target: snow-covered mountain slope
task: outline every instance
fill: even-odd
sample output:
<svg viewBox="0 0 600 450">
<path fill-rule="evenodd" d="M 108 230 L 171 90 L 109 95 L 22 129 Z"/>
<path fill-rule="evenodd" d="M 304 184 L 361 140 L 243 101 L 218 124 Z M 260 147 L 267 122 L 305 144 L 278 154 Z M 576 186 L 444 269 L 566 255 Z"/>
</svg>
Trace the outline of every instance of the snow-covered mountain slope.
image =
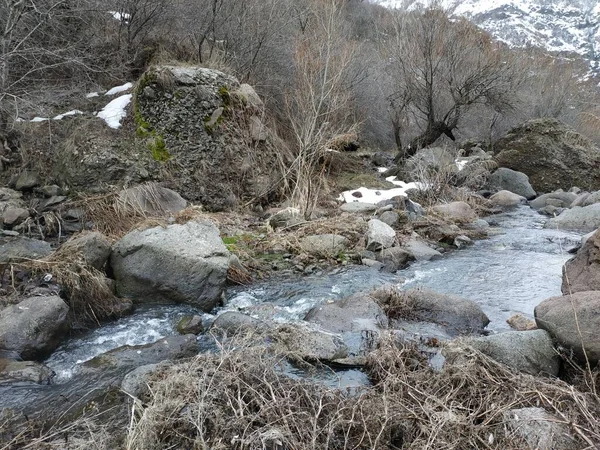
<svg viewBox="0 0 600 450">
<path fill-rule="evenodd" d="M 463 15 L 489 32 L 498 39 L 515 46 L 535 46 L 544 48 L 552 52 L 574 52 L 589 60 L 593 72 L 600 73 L 600 0 L 442 0 L 442 5 L 451 10 L 453 15 Z M 428 0 L 373 0 L 381 5 L 394 8 L 411 9 L 429 4 Z"/>
</svg>

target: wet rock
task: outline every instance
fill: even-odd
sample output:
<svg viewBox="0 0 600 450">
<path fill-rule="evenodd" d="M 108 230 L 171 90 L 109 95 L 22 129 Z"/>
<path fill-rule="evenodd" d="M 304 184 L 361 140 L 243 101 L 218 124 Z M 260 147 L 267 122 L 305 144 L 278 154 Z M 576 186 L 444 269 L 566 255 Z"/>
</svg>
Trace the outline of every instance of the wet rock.
<svg viewBox="0 0 600 450">
<path fill-rule="evenodd" d="M 114 245 L 109 261 L 115 277 L 118 296 L 129 297 L 136 303 L 168 302 L 186 303 L 206 311 L 212 310 L 220 300 L 225 285 L 229 263 L 229 253 L 222 241 L 218 230 L 212 222 L 201 222 L 191 221 L 182 225 L 174 224 L 165 228 L 157 227 L 141 231 L 130 232 Z"/>
<path fill-rule="evenodd" d="M 377 256 L 377 261 L 383 264 L 383 267 L 387 272 L 394 273 L 399 270 L 406 268 L 411 261 L 415 260 L 415 256 L 406 249 L 401 247 L 393 247 L 381 250 Z"/>
<path fill-rule="evenodd" d="M 473 242 L 468 236 L 462 235 L 458 235 L 454 240 L 453 245 L 458 248 L 460 249 L 473 244 Z"/>
<path fill-rule="evenodd" d="M 455 344 L 459 347 L 463 344 L 470 346 L 497 361 L 515 369 L 533 375 L 546 375 L 557 376 L 560 366 L 560 361 L 553 345 L 552 338 L 545 330 L 533 330 L 531 331 L 514 331 L 474 338 L 464 338 Z"/>
<path fill-rule="evenodd" d="M 148 364 L 136 368 L 127 374 L 123 379 L 121 383 L 121 389 L 125 392 L 134 397 L 140 398 L 139 397 L 148 391 L 148 380 L 151 375 L 162 367 L 167 365 L 164 363 L 156 363 L 154 364 Z"/>
<path fill-rule="evenodd" d="M 22 237 L 9 239 L 7 242 L 0 246 L 0 263 L 16 262 L 26 260 L 44 258 L 52 253 L 51 245 L 47 242 L 39 240 Z"/>
<path fill-rule="evenodd" d="M 10 227 L 17 225 L 21 223 L 26 220 L 29 216 L 29 210 L 23 208 L 7 207 L 2 214 L 2 220 L 4 225 Z"/>
<path fill-rule="evenodd" d="M 80 254 L 83 260 L 88 265 L 98 270 L 102 270 L 110 255 L 111 251 L 111 245 L 107 238 L 99 232 L 84 232 L 68 240 L 61 248 L 61 251 L 71 254 Z"/>
<path fill-rule="evenodd" d="M 561 191 L 558 191 L 550 193 L 541 195 L 537 198 L 529 202 L 530 205 L 533 209 L 538 210 L 548 206 L 553 206 L 559 208 L 566 208 L 570 207 L 572 203 L 577 197 L 575 194 Z"/>
<path fill-rule="evenodd" d="M 527 199 L 535 198 L 536 194 L 529 181 L 529 177 L 524 173 L 503 167 L 502 167 L 493 172 L 488 181 L 487 186 L 491 189 L 499 191 L 506 190 L 523 197 Z"/>
<path fill-rule="evenodd" d="M 578 196 L 573 200 L 569 206 L 571 207 L 578 206 L 589 206 L 586 203 L 587 198 L 591 195 L 587 192 L 583 192 L 576 195 Z"/>
<path fill-rule="evenodd" d="M 334 257 L 346 250 L 349 244 L 349 240 L 343 236 L 332 234 L 324 234 L 322 235 L 313 235 L 302 238 L 299 243 L 302 250 L 307 253 L 327 257 Z"/>
<path fill-rule="evenodd" d="M 301 223 L 305 221 L 301 214 L 299 209 L 290 207 L 286 208 L 278 211 L 271 215 L 268 220 L 268 225 L 273 229 L 283 228 L 295 225 Z"/>
<path fill-rule="evenodd" d="M 566 208 L 557 207 L 552 205 L 548 205 L 538 210 L 537 209 L 538 213 L 552 217 L 555 217 L 561 214 L 565 209 Z"/>
<path fill-rule="evenodd" d="M 388 327 L 388 319 L 384 312 L 373 297 L 363 293 L 358 293 L 340 300 L 316 306 L 311 309 L 304 318 L 304 320 L 318 325 L 325 330 L 337 333 L 366 331 L 376 331 Z"/>
<path fill-rule="evenodd" d="M 371 203 L 357 202 L 351 202 L 349 203 L 345 203 L 340 206 L 340 210 L 350 213 L 361 214 L 369 214 L 375 212 L 379 207 Z"/>
<path fill-rule="evenodd" d="M 464 228 L 468 230 L 481 231 L 486 231 L 488 230 L 490 226 L 488 222 L 486 220 L 482 219 L 477 219 L 470 223 L 468 223 L 463 225 Z"/>
<path fill-rule="evenodd" d="M 600 228 L 585 239 L 582 239 L 583 244 L 575 256 L 567 261 L 563 267 L 563 276 L 561 289 L 563 294 L 566 294 L 583 291 L 600 291 Z"/>
<path fill-rule="evenodd" d="M 368 258 L 361 258 L 361 263 L 366 266 L 378 271 L 383 269 L 385 268 L 385 264 L 376 260 Z"/>
<path fill-rule="evenodd" d="M 39 185 L 39 178 L 36 172 L 26 171 L 20 174 L 16 181 L 15 185 L 15 189 L 19 191 L 23 191 L 30 190 Z"/>
<path fill-rule="evenodd" d="M 177 324 L 177 331 L 181 334 L 192 334 L 196 335 L 202 333 L 203 327 L 202 317 L 198 315 L 184 316 Z"/>
<path fill-rule="evenodd" d="M 507 426 L 507 432 L 510 437 L 517 435 L 525 440 L 531 449 L 542 450 L 569 450 L 577 447 L 575 441 L 569 432 L 569 427 L 562 420 L 546 411 L 542 408 L 534 407 L 514 409 L 503 412 L 503 419 Z"/>
<path fill-rule="evenodd" d="M 269 326 L 261 320 L 260 320 L 243 313 L 235 311 L 228 311 L 219 315 L 211 325 L 210 330 L 223 331 L 230 335 L 232 335 L 244 330 L 261 329 Z"/>
<path fill-rule="evenodd" d="M 393 246 L 396 238 L 395 230 L 388 225 L 377 219 L 371 219 L 368 223 L 368 227 L 366 239 L 367 241 L 366 249 L 373 251 L 385 249 Z"/>
<path fill-rule="evenodd" d="M 564 211 L 557 217 L 549 219 L 544 226 L 545 228 L 567 230 L 576 230 L 588 232 L 596 229 L 600 227 L 600 203 L 584 207 L 575 207 Z"/>
<path fill-rule="evenodd" d="M 312 324 L 306 324 L 299 323 L 282 325 L 269 332 L 269 335 L 273 341 L 273 344 L 292 356 L 308 360 L 319 360 L 332 361 L 337 359 L 346 358 L 348 355 L 348 348 L 340 336 L 320 329 L 316 326 Z"/>
<path fill-rule="evenodd" d="M 407 242 L 403 246 L 413 258 L 417 261 L 428 261 L 436 258 L 441 256 L 441 253 L 436 250 L 432 248 L 424 242 L 416 238 L 412 238 Z"/>
<path fill-rule="evenodd" d="M 67 329 L 67 314 L 69 309 L 66 303 L 58 296 L 40 296 L 26 298 L 19 303 L 8 307 L 0 311 L 0 350 L 14 351 L 24 359 L 34 359 L 48 354 L 58 346 Z"/>
<path fill-rule="evenodd" d="M 513 330 L 520 331 L 525 331 L 537 329 L 536 323 L 532 320 L 527 318 L 520 314 L 514 314 L 506 321 Z"/>
<path fill-rule="evenodd" d="M 454 202 L 447 204 L 443 204 L 434 206 L 433 210 L 439 214 L 455 220 L 466 221 L 471 222 L 476 219 L 476 215 L 471 207 L 465 202 L 459 201 L 461 202 Z"/>
<path fill-rule="evenodd" d="M 598 203 L 600 203 L 600 191 L 595 191 L 586 196 L 581 206 L 589 206 Z"/>
<path fill-rule="evenodd" d="M 379 216 L 379 220 L 380 220 L 385 223 L 391 227 L 393 227 L 397 225 L 399 221 L 400 217 L 399 214 L 394 211 L 383 211 Z"/>
<path fill-rule="evenodd" d="M 42 364 L 32 361 L 16 361 L 4 359 L 0 359 L 0 384 L 6 383 L 23 382 L 29 382 L 37 384 L 50 384 L 55 374 L 53 370 Z"/>
<path fill-rule="evenodd" d="M 585 362 L 584 350 L 592 367 L 596 365 L 600 359 L 600 339 L 598 339 L 598 330 L 600 330 L 600 291 L 582 291 L 569 295 L 554 297 L 545 300 L 534 309 L 535 320 L 538 328 L 548 331 L 556 341 L 567 348 L 571 349 L 581 361 Z"/>
<path fill-rule="evenodd" d="M 510 207 L 515 206 L 526 203 L 526 198 L 520 195 L 514 193 L 507 190 L 501 190 L 490 197 L 490 200 L 494 205 L 504 207 Z"/>
<path fill-rule="evenodd" d="M 160 186 L 154 183 L 148 183 L 122 190 L 119 194 L 119 201 L 131 209 L 147 214 L 152 215 L 175 214 L 186 208 L 188 202 L 180 196 L 177 192 Z"/>
</svg>

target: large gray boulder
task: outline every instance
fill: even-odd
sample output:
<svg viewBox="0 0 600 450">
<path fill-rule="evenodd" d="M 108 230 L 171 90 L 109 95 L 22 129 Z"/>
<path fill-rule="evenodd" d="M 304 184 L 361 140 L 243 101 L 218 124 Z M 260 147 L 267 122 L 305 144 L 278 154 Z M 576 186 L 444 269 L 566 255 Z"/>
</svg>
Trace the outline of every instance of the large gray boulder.
<svg viewBox="0 0 600 450">
<path fill-rule="evenodd" d="M 154 302 L 163 303 L 186 303 L 206 311 L 212 310 L 220 300 L 225 285 L 230 256 L 219 235 L 219 231 L 212 222 L 203 222 L 191 221 L 181 225 L 172 225 L 130 232 L 114 245 L 110 259 L 110 263 L 115 277 L 117 294 L 131 299 L 138 303 Z"/>
<path fill-rule="evenodd" d="M 507 190 L 501 190 L 491 196 L 489 200 L 496 206 L 505 207 L 511 207 L 526 203 L 526 199 L 525 197 Z"/>
<path fill-rule="evenodd" d="M 491 174 L 487 184 L 489 188 L 497 191 L 506 190 L 526 198 L 527 199 L 535 198 L 536 194 L 529 181 L 529 177 L 525 174 L 505 167 L 501 167 Z"/>
<path fill-rule="evenodd" d="M 587 206 L 592 205 L 598 203 L 600 203 L 600 190 L 591 193 L 586 196 L 583 202 L 582 206 Z"/>
<path fill-rule="evenodd" d="M 446 204 L 435 205 L 432 209 L 439 214 L 446 217 L 459 221 L 471 222 L 477 218 L 475 213 L 473 210 L 466 202 L 459 201 L 457 202 L 453 202 Z"/>
<path fill-rule="evenodd" d="M 394 229 L 385 223 L 377 219 L 371 219 L 368 223 L 368 227 L 366 239 L 367 243 L 366 250 L 375 251 L 385 249 L 393 246 L 396 238 L 396 233 Z"/>
<path fill-rule="evenodd" d="M 424 242 L 416 238 L 412 238 L 402 246 L 404 247 L 413 258 L 417 261 L 427 261 L 441 256 L 441 253 L 436 250 L 432 248 Z"/>
<path fill-rule="evenodd" d="M 600 291 L 582 291 L 570 295 L 554 297 L 545 300 L 536 307 L 534 311 L 536 321 L 538 328 L 548 331 L 553 338 L 562 345 L 572 350 L 581 361 L 586 361 L 586 356 L 593 368 L 600 359 L 600 339 L 599 335 L 600 325 Z"/>
<path fill-rule="evenodd" d="M 320 235 L 312 235 L 304 237 L 300 241 L 300 247 L 304 252 L 315 255 L 325 257 L 334 257 L 346 250 L 349 244 L 349 240 L 343 236 L 334 234 L 324 234 Z"/>
<path fill-rule="evenodd" d="M 19 236 L 14 238 L 7 239 L 0 247 L 0 264 L 3 264 L 11 262 L 20 262 L 25 260 L 40 259 L 52 254 L 52 247 L 48 242 Z"/>
<path fill-rule="evenodd" d="M 188 202 L 180 196 L 177 192 L 154 183 L 147 183 L 120 191 L 118 197 L 118 201 L 126 207 L 144 214 L 158 216 L 166 214 L 175 214 L 186 208 Z"/>
<path fill-rule="evenodd" d="M 595 190 L 600 188 L 600 149 L 588 139 L 563 123 L 555 119 L 546 118 L 531 120 L 513 129 L 504 137 L 493 145 L 497 153 L 495 157 L 500 166 L 523 172 L 528 176 L 533 189 L 539 192 L 550 192 L 560 188 L 576 186 L 586 190 Z"/>
<path fill-rule="evenodd" d="M 576 442 L 569 431 L 569 426 L 561 419 L 539 407 L 529 407 L 527 408 L 513 409 L 503 412 L 503 416 L 504 422 L 507 426 L 507 432 L 510 437 L 517 435 L 527 442 L 528 448 L 538 450 L 569 450 L 578 448 Z"/>
<path fill-rule="evenodd" d="M 559 208 L 569 208 L 576 199 L 577 197 L 574 193 L 570 192 L 557 191 L 550 193 L 544 194 L 529 202 L 529 204 L 533 209 L 538 210 L 548 206 L 551 206 Z"/>
<path fill-rule="evenodd" d="M 52 369 L 42 364 L 32 361 L 14 361 L 0 358 L 0 384 L 7 383 L 21 383 L 26 382 L 38 384 L 50 384 L 53 377 L 55 375 Z"/>
<path fill-rule="evenodd" d="M 349 349 L 340 336 L 336 334 L 322 330 L 317 325 L 306 323 L 295 323 L 282 325 L 268 332 L 273 344 L 278 350 L 288 354 L 294 358 L 299 358 L 309 360 L 320 360 L 331 361 L 348 357 Z"/>
<path fill-rule="evenodd" d="M 250 316 L 241 312 L 235 311 L 226 311 L 218 316 L 212 324 L 209 330 L 220 332 L 224 332 L 230 335 L 246 330 L 263 329 L 268 327 L 268 324 L 259 319 Z"/>
<path fill-rule="evenodd" d="M 533 330 L 531 331 L 513 331 L 487 336 L 466 338 L 458 345 L 465 344 L 472 347 L 493 359 L 517 370 L 534 375 L 543 374 L 557 376 L 560 366 L 560 361 L 553 345 L 552 338 L 545 330 Z"/>
<path fill-rule="evenodd" d="M 409 263 L 415 259 L 413 255 L 406 249 L 402 247 L 391 247 L 380 251 L 376 256 L 377 262 L 381 263 L 383 268 L 388 272 L 392 273 L 405 268 L 409 265 Z"/>
<path fill-rule="evenodd" d="M 566 230 L 581 231 L 586 232 L 595 230 L 600 227 L 600 203 L 584 207 L 576 207 L 565 210 L 558 216 L 550 219 L 545 223 L 544 227 L 546 228 Z"/>
<path fill-rule="evenodd" d="M 583 291 L 600 291 L 600 228 L 584 241 L 583 245 L 574 257 L 568 260 L 563 267 L 562 294 L 566 294 Z"/>
<path fill-rule="evenodd" d="M 61 252 L 68 254 L 79 254 L 86 264 L 98 270 L 102 269 L 110 256 L 111 250 L 111 244 L 105 236 L 98 232 L 84 232 L 68 240 L 61 248 Z"/>
<path fill-rule="evenodd" d="M 57 347 L 67 330 L 67 314 L 69 309 L 66 303 L 58 296 L 40 296 L 26 298 L 19 303 L 8 307 L 0 311 L 0 350 L 18 353 L 22 359 L 33 359 L 47 355 Z"/>
<path fill-rule="evenodd" d="M 314 323 L 326 330 L 337 333 L 368 331 L 374 331 L 388 327 L 388 319 L 384 312 L 378 304 L 375 299 L 366 294 L 358 293 L 346 298 L 331 303 L 327 303 L 313 307 L 307 314 L 304 319 L 309 322 Z"/>
</svg>

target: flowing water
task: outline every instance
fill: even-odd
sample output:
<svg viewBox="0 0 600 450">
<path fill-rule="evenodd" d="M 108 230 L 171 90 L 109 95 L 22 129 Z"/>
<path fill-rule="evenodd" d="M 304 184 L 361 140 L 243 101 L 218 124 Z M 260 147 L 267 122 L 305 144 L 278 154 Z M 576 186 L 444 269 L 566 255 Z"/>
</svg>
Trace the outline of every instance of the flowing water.
<svg viewBox="0 0 600 450">
<path fill-rule="evenodd" d="M 222 311 L 239 310 L 261 318 L 267 318 L 280 322 L 300 321 L 309 309 L 321 303 L 345 297 L 355 292 L 369 290 L 390 283 L 406 288 L 426 286 L 442 293 L 458 295 L 478 302 L 491 321 L 488 328 L 494 332 L 509 329 L 505 319 L 518 312 L 533 318 L 533 308 L 544 299 L 560 294 L 562 264 L 571 256 L 566 251 L 579 243 L 580 234 L 542 228 L 545 218 L 527 207 L 519 208 L 487 219 L 493 226 L 492 238 L 476 242 L 469 248 L 453 251 L 434 261 L 418 263 L 396 274 L 381 273 L 362 266 L 339 269 L 330 273 L 287 279 L 273 279 L 246 287 L 234 287 L 227 292 L 225 306 L 213 314 L 202 314 L 207 326 Z M 176 325 L 181 316 L 195 312 L 191 307 L 177 305 L 140 308 L 132 315 L 65 342 L 45 363 L 57 372 L 56 382 L 66 382 L 77 370 L 81 363 L 116 347 L 149 343 L 176 332 Z M 356 380 L 346 372 L 337 375 L 332 372 L 332 377 L 324 381 L 347 386 Z M 349 384 L 345 384 L 344 377 L 349 378 Z"/>
</svg>

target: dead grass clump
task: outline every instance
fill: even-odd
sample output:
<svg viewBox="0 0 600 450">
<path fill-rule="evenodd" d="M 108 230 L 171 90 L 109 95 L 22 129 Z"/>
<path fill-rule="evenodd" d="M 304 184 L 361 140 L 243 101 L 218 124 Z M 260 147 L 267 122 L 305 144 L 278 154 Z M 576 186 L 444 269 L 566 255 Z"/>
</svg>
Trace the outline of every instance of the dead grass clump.
<svg viewBox="0 0 600 450">
<path fill-rule="evenodd" d="M 403 291 L 390 286 L 378 289 L 374 291 L 370 294 L 378 303 L 390 319 L 399 319 L 410 320 L 414 317 L 414 313 L 417 302 L 410 294 L 409 292 Z"/>
</svg>

